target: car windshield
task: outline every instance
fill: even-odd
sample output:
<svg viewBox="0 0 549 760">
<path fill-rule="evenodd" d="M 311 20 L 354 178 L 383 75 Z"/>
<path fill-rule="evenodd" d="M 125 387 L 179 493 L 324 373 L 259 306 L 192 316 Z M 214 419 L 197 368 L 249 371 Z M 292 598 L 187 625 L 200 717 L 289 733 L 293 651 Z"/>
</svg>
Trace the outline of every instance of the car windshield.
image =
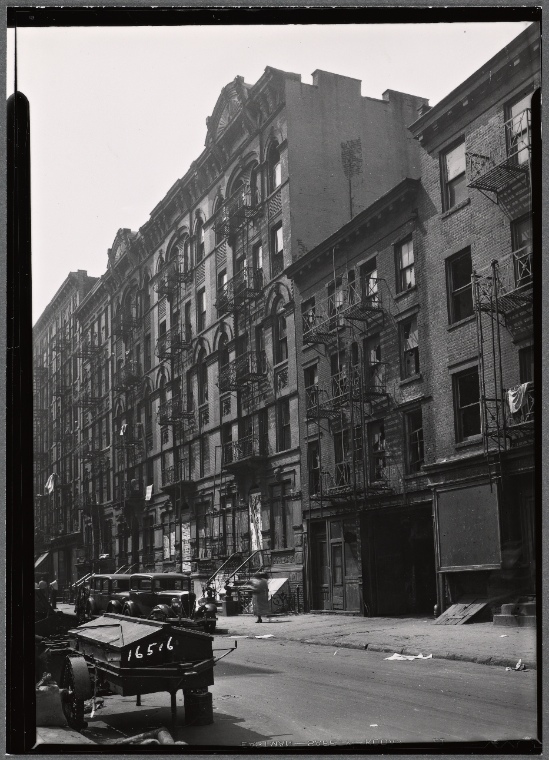
<svg viewBox="0 0 549 760">
<path fill-rule="evenodd" d="M 155 584 L 154 586 L 155 590 L 188 590 L 188 579 L 183 579 L 163 578 L 155 580 Z"/>
</svg>

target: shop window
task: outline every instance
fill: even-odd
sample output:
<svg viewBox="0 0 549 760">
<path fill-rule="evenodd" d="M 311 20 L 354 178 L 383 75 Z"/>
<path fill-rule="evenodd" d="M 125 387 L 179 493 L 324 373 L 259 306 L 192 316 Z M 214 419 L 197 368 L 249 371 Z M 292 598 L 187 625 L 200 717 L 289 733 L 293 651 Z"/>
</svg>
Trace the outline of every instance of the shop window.
<svg viewBox="0 0 549 760">
<path fill-rule="evenodd" d="M 291 448 L 291 431 L 290 408 L 289 398 L 278 402 L 276 409 L 277 417 L 277 451 L 282 451 Z"/>
<path fill-rule="evenodd" d="M 413 240 L 410 238 L 396 246 L 397 280 L 397 288 L 398 292 L 403 292 L 415 287 L 415 266 Z"/>
<path fill-rule="evenodd" d="M 405 415 L 406 442 L 407 462 L 407 470 L 409 474 L 419 472 L 424 462 L 424 443 L 422 417 L 422 410 L 418 409 L 410 412 Z"/>
<path fill-rule="evenodd" d="M 472 273 L 472 262 L 470 249 L 466 249 L 446 260 L 447 287 L 448 301 L 449 324 L 453 324 L 470 316 L 473 314 Z"/>
<path fill-rule="evenodd" d="M 404 379 L 412 377 L 418 374 L 420 369 L 419 360 L 418 335 L 417 315 L 415 315 L 400 323 L 401 349 L 401 377 Z"/>
<path fill-rule="evenodd" d="M 481 430 L 480 398 L 478 368 L 474 367 L 453 376 L 453 383 L 456 441 L 461 442 L 480 434 Z"/>
<path fill-rule="evenodd" d="M 461 202 L 467 197 L 465 149 L 465 140 L 462 138 L 460 142 L 442 154 L 441 158 L 442 162 L 443 202 L 443 210 L 449 209 Z"/>
</svg>

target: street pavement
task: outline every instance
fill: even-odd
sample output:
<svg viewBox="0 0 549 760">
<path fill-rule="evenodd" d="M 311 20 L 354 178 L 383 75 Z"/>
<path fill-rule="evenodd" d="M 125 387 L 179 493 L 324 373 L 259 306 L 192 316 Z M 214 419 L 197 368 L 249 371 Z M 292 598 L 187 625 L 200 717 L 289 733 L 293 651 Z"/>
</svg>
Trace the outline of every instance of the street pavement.
<svg viewBox="0 0 549 760">
<path fill-rule="evenodd" d="M 164 724 L 175 738 L 191 746 L 210 747 L 276 746 L 291 751 L 298 747 L 335 747 L 349 744 L 488 741 L 536 738 L 536 670 L 512 671 L 472 663 L 432 659 L 408 661 L 388 661 L 386 653 L 343 649 L 271 639 L 238 640 L 238 649 L 216 665 L 213 688 L 214 724 L 207 726 L 184 726 L 183 696 L 178 692 L 178 727 L 174 731 L 170 725 L 169 696 L 165 694 L 142 695 L 142 707 L 136 707 L 135 698 L 105 697 L 104 706 L 83 732 L 86 737 L 102 745 L 112 739 L 133 735 Z"/>
<path fill-rule="evenodd" d="M 258 625 L 253 616 L 219 617 L 214 649 L 231 644 L 233 635 L 239 644 L 237 650 L 216 664 L 213 688 L 214 725 L 189 728 L 183 725 L 183 694 L 178 693 L 179 726 L 173 737 L 195 746 L 262 746 L 299 747 L 338 746 L 353 743 L 498 740 L 536 738 L 536 708 L 535 629 L 501 629 L 489 623 L 441 626 L 426 618 L 367 618 L 337 615 L 308 615 L 277 617 Z M 171 730 L 168 694 L 143 695 L 141 707 L 136 707 L 134 698 L 108 696 L 83 736 L 99 744 L 164 725 Z M 433 659 L 406 661 L 385 660 L 393 653 L 433 655 Z M 519 658 L 528 669 L 513 670 Z"/>
</svg>

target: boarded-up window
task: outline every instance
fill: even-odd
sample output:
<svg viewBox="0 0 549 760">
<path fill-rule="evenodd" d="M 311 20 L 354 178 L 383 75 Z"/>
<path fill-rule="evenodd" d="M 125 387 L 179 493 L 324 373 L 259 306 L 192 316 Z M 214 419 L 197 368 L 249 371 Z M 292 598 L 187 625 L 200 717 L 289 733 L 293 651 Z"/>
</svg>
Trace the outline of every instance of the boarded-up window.
<svg viewBox="0 0 549 760">
<path fill-rule="evenodd" d="M 501 558 L 499 528 L 498 503 L 495 486 L 492 490 L 488 484 L 440 492 L 437 497 L 438 538 L 440 557 L 440 569 L 445 571 L 460 570 L 468 568 L 496 569 L 500 567 Z"/>
</svg>

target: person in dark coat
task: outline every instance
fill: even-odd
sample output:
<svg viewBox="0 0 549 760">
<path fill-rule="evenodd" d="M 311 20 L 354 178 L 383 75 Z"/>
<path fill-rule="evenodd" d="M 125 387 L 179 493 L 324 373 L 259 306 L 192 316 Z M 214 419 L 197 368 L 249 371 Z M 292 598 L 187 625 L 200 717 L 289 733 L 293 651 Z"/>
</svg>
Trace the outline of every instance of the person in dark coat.
<svg viewBox="0 0 549 760">
<path fill-rule="evenodd" d="M 257 623 L 263 623 L 262 616 L 265 615 L 270 617 L 270 611 L 268 597 L 268 574 L 264 572 L 259 572 L 254 574 L 254 575 L 250 582 L 251 593 L 253 594 L 253 610 L 255 615 L 257 615 Z"/>
</svg>

